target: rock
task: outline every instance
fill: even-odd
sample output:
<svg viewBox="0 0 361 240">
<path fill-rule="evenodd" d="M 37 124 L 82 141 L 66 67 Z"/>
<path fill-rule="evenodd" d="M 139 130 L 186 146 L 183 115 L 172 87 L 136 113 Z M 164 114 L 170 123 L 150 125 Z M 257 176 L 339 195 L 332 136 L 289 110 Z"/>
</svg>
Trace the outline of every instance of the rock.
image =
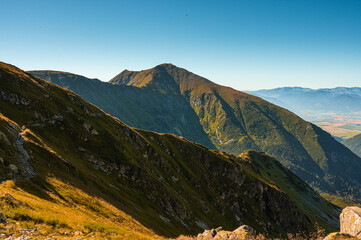
<svg viewBox="0 0 361 240">
<path fill-rule="evenodd" d="M 14 93 L 7 92 L 3 91 L 0 91 L 0 99 L 4 100 L 5 101 L 10 102 L 11 104 L 27 106 L 30 104 L 30 100 L 27 98 L 18 94 Z"/>
<path fill-rule="evenodd" d="M 254 230 L 250 227 L 246 225 L 242 225 L 242 226 L 238 228 L 232 232 L 230 231 L 226 231 L 222 230 L 222 227 L 216 228 L 218 229 L 205 230 L 202 234 L 198 234 L 197 239 L 198 240 L 211 240 L 209 239 L 216 240 L 248 240 L 255 239 L 255 235 Z"/>
<path fill-rule="evenodd" d="M 330 234 L 325 238 L 323 239 L 325 240 L 357 240 L 359 239 L 348 234 L 344 233 L 334 232 L 336 233 L 332 233 Z"/>
<path fill-rule="evenodd" d="M 80 231 L 75 231 L 74 234 L 75 236 L 79 236 L 84 234 Z"/>
<path fill-rule="evenodd" d="M 14 174 L 17 174 L 18 173 L 18 169 L 16 165 L 12 164 L 9 164 L 9 167 Z"/>
<path fill-rule="evenodd" d="M 248 239 L 248 238 L 252 239 L 255 235 L 255 231 L 250 226 L 246 225 L 243 225 L 241 226 L 232 232 L 235 234 L 240 238 L 238 239 Z"/>
<path fill-rule="evenodd" d="M 217 233 L 215 229 L 211 229 L 211 236 L 213 237 L 217 235 Z"/>
<path fill-rule="evenodd" d="M 99 135 L 98 131 L 97 130 L 93 128 L 93 126 L 86 122 L 84 122 L 83 126 L 87 131 L 93 135 Z"/>
<path fill-rule="evenodd" d="M 342 212 L 340 216 L 340 231 L 341 233 L 345 233 L 358 238 L 361 238 L 361 208 L 357 207 L 346 207 Z"/>
<path fill-rule="evenodd" d="M 6 225 L 7 223 L 5 216 L 0 212 L 0 224 L 2 224 Z"/>
<path fill-rule="evenodd" d="M 243 225 L 241 226 L 232 232 L 237 233 L 245 233 L 243 232 L 249 233 L 253 233 L 254 231 L 250 226 L 246 225 Z"/>
</svg>

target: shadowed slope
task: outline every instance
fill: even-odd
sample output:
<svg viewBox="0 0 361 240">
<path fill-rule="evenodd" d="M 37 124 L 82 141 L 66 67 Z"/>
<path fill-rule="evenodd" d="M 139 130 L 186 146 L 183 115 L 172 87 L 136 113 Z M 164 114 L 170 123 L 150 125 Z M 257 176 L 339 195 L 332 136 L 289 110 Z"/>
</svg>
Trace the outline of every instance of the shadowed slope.
<svg viewBox="0 0 361 240">
<path fill-rule="evenodd" d="M 361 157 L 361 134 L 359 134 L 349 139 L 342 141 L 342 145 L 343 144 L 351 150 L 356 154 Z"/>
</svg>

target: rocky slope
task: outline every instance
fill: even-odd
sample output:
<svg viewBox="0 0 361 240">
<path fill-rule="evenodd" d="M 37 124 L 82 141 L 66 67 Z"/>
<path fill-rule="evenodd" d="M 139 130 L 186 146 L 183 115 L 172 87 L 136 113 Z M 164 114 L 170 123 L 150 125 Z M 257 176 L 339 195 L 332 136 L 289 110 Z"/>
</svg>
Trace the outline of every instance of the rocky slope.
<svg viewBox="0 0 361 240">
<path fill-rule="evenodd" d="M 342 145 L 343 144 L 356 154 L 361 157 L 361 134 L 359 134 L 351 138 L 347 139 L 343 141 L 342 140 Z"/>
<path fill-rule="evenodd" d="M 210 150 L 202 146 L 173 135 L 150 132 L 131 128 L 87 102 L 72 92 L 42 80 L 5 63 L 0 63 L 0 75 L 1 143 L 0 156 L 2 160 L 0 167 L 3 186 L 9 178 L 15 182 L 15 189 L 54 203 L 62 200 L 66 204 L 68 198 L 64 192 L 70 187 L 58 187 L 63 184 L 106 202 L 128 214 L 145 226 L 164 236 L 176 236 L 182 233 L 199 233 L 202 229 L 221 225 L 226 229 L 233 229 L 241 224 L 248 224 L 259 231 L 277 235 L 304 230 L 311 230 L 316 222 L 329 229 L 334 227 L 334 221 L 337 209 L 314 192 L 302 181 L 271 158 L 254 151 L 249 151 L 238 157 Z M 107 219 L 111 216 L 104 210 L 99 210 L 88 201 L 86 209 L 94 209 Z M 5 215 L 13 221 L 27 221 L 29 218 L 19 218 L 5 211 Z M 114 218 L 111 222 L 120 223 L 125 220 Z M 281 172 L 285 175 L 272 176 L 273 172 Z M 8 206 L 1 205 L 0 212 L 5 210 Z M 34 206 L 28 205 L 34 210 L 42 210 Z M 301 197 L 303 201 L 294 202 Z"/>
<path fill-rule="evenodd" d="M 361 197 L 360 187 L 361 181 L 361 159 L 335 140 L 328 134 L 316 126 L 303 120 L 294 114 L 259 98 L 230 88 L 221 86 L 188 71 L 169 64 L 163 64 L 151 69 L 137 72 L 129 71 L 124 71 L 110 81 L 114 86 L 104 83 L 91 84 L 91 81 L 85 81 L 90 87 L 78 82 L 76 75 L 61 78 L 51 72 L 31 72 L 33 74 L 73 90 L 80 94 L 85 98 L 130 125 L 149 130 L 172 133 L 180 135 L 209 147 L 237 155 L 248 149 L 254 149 L 263 151 L 275 157 L 284 165 L 316 189 L 328 193 L 350 198 L 355 201 L 360 201 Z M 135 91 L 136 88 L 139 92 L 135 95 L 123 94 L 128 91 Z M 187 126 L 191 126 L 193 130 L 186 132 Z M 128 116 L 134 116 L 135 120 L 131 120 Z M 105 89 L 113 89 L 111 92 Z"/>
</svg>

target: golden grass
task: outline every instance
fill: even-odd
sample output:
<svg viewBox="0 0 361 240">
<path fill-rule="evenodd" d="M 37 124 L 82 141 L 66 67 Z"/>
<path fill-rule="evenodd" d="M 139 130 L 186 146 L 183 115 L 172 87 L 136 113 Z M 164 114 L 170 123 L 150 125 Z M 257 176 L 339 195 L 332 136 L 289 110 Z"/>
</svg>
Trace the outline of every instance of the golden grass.
<svg viewBox="0 0 361 240">
<path fill-rule="evenodd" d="M 47 182 L 55 189 L 48 193 L 52 200 L 45 200 L 24 191 L 16 186 L 13 181 L 6 181 L 0 185 L 0 193 L 1 199 L 0 210 L 6 217 L 9 223 L 6 227 L 2 227 L 1 232 L 7 235 L 11 234 L 20 235 L 21 229 L 30 229 L 39 228 L 39 231 L 32 233 L 36 239 L 40 239 L 51 236 L 61 239 L 73 239 L 81 236 L 81 239 L 164 239 L 145 227 L 128 215 L 103 200 L 89 196 L 80 190 L 58 180 L 53 178 L 48 178 Z M 7 193 L 16 199 L 15 201 L 6 196 Z"/>
</svg>

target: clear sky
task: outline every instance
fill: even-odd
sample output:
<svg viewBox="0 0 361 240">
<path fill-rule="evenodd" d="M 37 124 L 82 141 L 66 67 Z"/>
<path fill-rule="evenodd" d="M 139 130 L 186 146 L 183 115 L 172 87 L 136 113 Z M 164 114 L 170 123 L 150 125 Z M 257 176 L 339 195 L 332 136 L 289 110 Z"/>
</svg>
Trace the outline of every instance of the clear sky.
<svg viewBox="0 0 361 240">
<path fill-rule="evenodd" d="M 46 69 L 66 71 L 107 81 L 124 69 L 135 70 L 147 69 L 162 63 L 172 63 L 218 83 L 242 90 L 248 90 L 289 86 L 298 86 L 315 88 L 343 86 L 361 86 L 361 0 L 270 0 L 228 1 L 172 0 L 156 1 L 121 0 L 115 1 L 47 0 L 41 1 L 31 0 L 0 0 L 0 60 L 17 66 L 26 70 L 41 70 Z"/>
</svg>

